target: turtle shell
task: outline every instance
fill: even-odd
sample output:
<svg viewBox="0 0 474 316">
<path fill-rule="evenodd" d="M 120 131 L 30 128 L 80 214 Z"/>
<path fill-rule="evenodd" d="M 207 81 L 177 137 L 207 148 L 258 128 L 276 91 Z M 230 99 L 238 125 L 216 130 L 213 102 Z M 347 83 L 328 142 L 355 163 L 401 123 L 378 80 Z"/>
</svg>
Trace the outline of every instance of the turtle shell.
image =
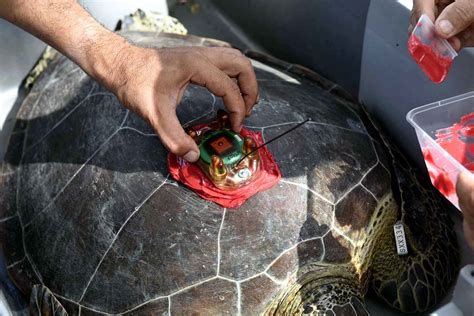
<svg viewBox="0 0 474 316">
<path fill-rule="evenodd" d="M 20 289 L 28 295 L 34 285 L 42 284 L 49 289 L 70 314 L 118 313 L 147 314 L 238 314 L 249 315 L 261 313 L 295 275 L 299 267 L 311 262 L 342 264 L 351 262 L 355 245 L 364 242 L 365 231 L 380 200 L 392 191 L 384 153 L 366 130 L 353 101 L 347 99 L 338 87 L 319 77 L 317 81 L 304 78 L 304 69 L 282 63 L 277 68 L 273 59 L 264 63 L 253 60 L 259 84 L 261 102 L 245 122 L 246 128 L 262 132 L 265 139 L 271 139 L 309 117 L 313 120 L 268 146 L 283 175 L 282 180 L 272 188 L 254 196 L 238 209 L 228 210 L 201 198 L 169 177 L 166 160 L 167 152 L 149 126 L 119 103 L 115 96 L 88 77 L 80 68 L 63 56 L 57 55 L 21 103 L 1 174 L 3 242 L 9 274 Z M 224 108 L 222 101 L 201 87 L 189 85 L 177 112 L 181 123 L 185 126 L 212 119 L 218 109 Z M 129 40 L 148 47 L 191 45 L 216 45 L 213 41 L 192 37 L 182 37 L 141 33 L 126 33 Z"/>
</svg>

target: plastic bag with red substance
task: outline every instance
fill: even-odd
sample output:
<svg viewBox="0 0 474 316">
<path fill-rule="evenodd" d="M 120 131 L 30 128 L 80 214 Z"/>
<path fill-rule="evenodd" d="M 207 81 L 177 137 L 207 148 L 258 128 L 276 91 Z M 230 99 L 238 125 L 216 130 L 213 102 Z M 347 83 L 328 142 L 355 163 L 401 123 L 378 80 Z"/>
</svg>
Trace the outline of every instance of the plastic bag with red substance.
<svg viewBox="0 0 474 316">
<path fill-rule="evenodd" d="M 170 173 L 174 179 L 181 182 L 204 199 L 212 201 L 226 208 L 238 208 L 248 199 L 257 193 L 268 189 L 274 186 L 281 178 L 281 173 L 269 150 L 265 146 L 259 149 L 260 161 L 260 167 L 258 172 L 250 183 L 244 186 L 230 190 L 225 190 L 217 188 L 196 163 L 189 163 L 180 157 L 173 154 L 169 154 L 168 159 L 168 164 Z M 242 128 L 241 133 L 242 137 L 250 136 L 256 141 L 257 147 L 264 143 L 261 133 L 252 131 Z"/>
<path fill-rule="evenodd" d="M 422 15 L 416 25 L 408 41 L 408 50 L 413 58 L 430 80 L 436 83 L 440 83 L 444 81 L 448 73 L 454 58 L 458 55 L 456 52 L 447 40 L 437 35 L 434 24 L 427 15 Z"/>
</svg>

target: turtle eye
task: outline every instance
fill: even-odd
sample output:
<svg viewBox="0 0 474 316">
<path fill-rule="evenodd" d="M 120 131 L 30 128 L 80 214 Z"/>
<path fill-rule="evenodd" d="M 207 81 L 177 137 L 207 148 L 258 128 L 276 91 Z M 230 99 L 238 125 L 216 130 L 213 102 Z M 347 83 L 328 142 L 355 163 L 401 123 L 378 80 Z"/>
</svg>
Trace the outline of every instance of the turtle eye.
<svg viewBox="0 0 474 316">
<path fill-rule="evenodd" d="M 227 174 L 227 171 L 222 160 L 219 156 L 215 155 L 214 154 L 211 158 L 211 163 L 209 166 L 210 170 L 210 175 L 216 180 L 224 180 Z"/>
</svg>

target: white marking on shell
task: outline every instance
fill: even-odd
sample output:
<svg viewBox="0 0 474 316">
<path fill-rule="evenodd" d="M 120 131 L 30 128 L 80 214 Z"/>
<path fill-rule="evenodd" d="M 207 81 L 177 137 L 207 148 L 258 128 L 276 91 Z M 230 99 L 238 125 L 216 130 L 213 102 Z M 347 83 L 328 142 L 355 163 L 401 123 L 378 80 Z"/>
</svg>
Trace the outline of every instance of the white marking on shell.
<svg viewBox="0 0 474 316">
<path fill-rule="evenodd" d="M 131 219 L 141 208 L 165 183 L 168 177 L 169 177 L 169 173 L 164 181 L 144 199 L 134 210 L 128 217 L 121 226 L 115 235 L 112 241 L 103 255 L 93 273 L 86 285 L 81 296 L 78 302 L 82 302 L 83 299 L 90 285 L 102 263 L 105 258 L 113 246 L 115 242 L 124 228 Z"/>
<path fill-rule="evenodd" d="M 222 218 L 220 226 L 218 233 L 217 250 L 217 271 L 216 276 L 219 276 L 220 272 L 221 251 L 221 234 L 224 226 L 224 222 L 227 209 L 225 207 L 222 216 Z"/>
</svg>

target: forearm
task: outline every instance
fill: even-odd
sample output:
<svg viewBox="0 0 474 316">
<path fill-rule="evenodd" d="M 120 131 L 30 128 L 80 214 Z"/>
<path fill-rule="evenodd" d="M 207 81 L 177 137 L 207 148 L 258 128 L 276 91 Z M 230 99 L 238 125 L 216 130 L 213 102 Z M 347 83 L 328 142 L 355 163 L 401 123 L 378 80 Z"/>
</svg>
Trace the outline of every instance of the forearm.
<svg viewBox="0 0 474 316">
<path fill-rule="evenodd" d="M 128 47 L 127 42 L 121 37 L 107 30 L 101 25 L 85 10 L 74 0 L 1 0 L 0 5 L 0 16 L 36 36 L 73 60 L 90 75 L 96 79 L 102 81 L 116 68 L 117 61 L 123 48 Z"/>
<path fill-rule="evenodd" d="M 128 44 L 125 39 L 105 29 L 90 16 L 75 0 L 0 0 L 0 16 L 34 34 L 72 59 L 90 75 L 111 90 L 128 109 L 137 113 L 153 127 L 167 149 L 191 162 L 195 162 L 199 157 L 199 149 L 193 139 L 184 131 L 176 114 L 176 109 L 189 83 L 195 83 L 208 88 L 211 93 L 222 98 L 229 114 L 233 131 L 240 131 L 245 115 L 250 113 L 256 102 L 258 91 L 257 81 L 251 62 L 241 52 L 226 48 L 187 47 L 177 48 L 150 49 Z"/>
</svg>

